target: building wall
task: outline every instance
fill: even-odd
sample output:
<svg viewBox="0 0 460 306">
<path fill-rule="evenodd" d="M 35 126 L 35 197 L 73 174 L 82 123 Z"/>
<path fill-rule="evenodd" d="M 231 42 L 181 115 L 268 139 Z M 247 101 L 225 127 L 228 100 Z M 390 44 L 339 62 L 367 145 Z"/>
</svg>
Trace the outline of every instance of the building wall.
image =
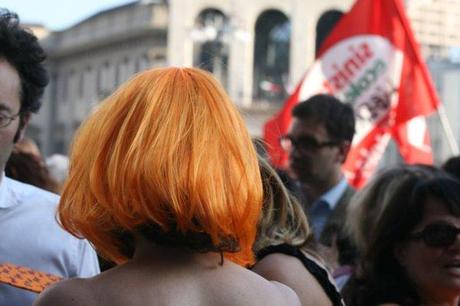
<svg viewBox="0 0 460 306">
<path fill-rule="evenodd" d="M 266 10 L 275 10 L 285 15 L 291 23 L 289 78 L 292 84 L 297 83 L 314 59 L 316 31 L 316 26 L 320 17 L 329 10 L 348 11 L 354 0 L 325 0 L 321 1 L 293 0 L 170 0 L 166 1 L 141 1 L 101 12 L 61 32 L 56 32 L 43 36 L 42 43 L 50 54 L 48 63 L 52 81 L 45 93 L 43 107 L 40 113 L 34 117 L 28 133 L 38 141 L 45 154 L 59 152 L 66 153 L 76 128 L 98 102 L 110 93 L 122 82 L 134 73 L 147 67 L 172 65 L 181 66 L 192 66 L 194 55 L 194 38 L 193 33 L 197 18 L 202 11 L 208 9 L 217 9 L 229 18 L 228 38 L 229 50 L 227 90 L 235 103 L 240 107 L 251 134 L 256 137 L 261 137 L 263 123 L 279 109 L 280 105 L 260 105 L 253 101 L 255 26 L 258 19 Z M 407 0 L 406 4 L 417 37 L 426 50 L 436 50 L 459 43 L 456 39 L 458 1 L 437 0 Z M 459 93 L 457 87 L 460 76 L 457 72 L 451 71 L 435 78 L 452 123 L 457 121 Z M 434 145 L 439 143 L 440 151 L 436 153 L 442 159 L 449 154 L 438 123 L 430 123 Z M 460 126 L 454 126 L 454 134 L 460 136 Z"/>
<path fill-rule="evenodd" d="M 460 123 L 458 119 L 460 112 L 460 64 L 455 64 L 447 62 L 438 61 L 434 62 L 431 62 L 429 66 L 434 81 L 449 124 L 447 128 L 451 130 L 455 141 L 458 143 L 460 139 Z M 446 159 L 453 155 L 453 154 L 446 137 L 446 132 L 441 123 L 438 112 L 429 117 L 428 123 L 435 159 L 435 163 L 438 165 L 442 164 Z"/>
<path fill-rule="evenodd" d="M 253 68 L 256 19 L 267 10 L 276 10 L 282 13 L 290 20 L 292 28 L 290 47 L 290 80 L 295 85 L 314 58 L 316 30 L 316 23 L 323 13 L 332 9 L 344 11 L 348 10 L 353 0 L 326 0 L 319 2 L 299 0 L 250 0 L 171 0 L 169 1 L 141 1 L 101 12 L 61 32 L 50 33 L 42 42 L 49 54 L 49 64 L 52 80 L 45 94 L 43 108 L 40 114 L 33 119 L 29 132 L 39 143 L 45 154 L 57 152 L 67 153 L 74 132 L 80 123 L 97 103 L 131 75 L 149 66 L 193 66 L 193 31 L 197 17 L 203 10 L 213 8 L 221 11 L 229 18 L 230 30 L 228 73 L 228 84 L 227 89 L 232 99 L 242 109 L 252 136 L 261 137 L 263 123 L 281 106 L 261 107 L 253 103 Z"/>
<path fill-rule="evenodd" d="M 407 13 L 411 21 L 411 24 L 417 39 L 421 44 L 423 53 L 426 58 L 447 58 L 449 55 L 449 48 L 453 46 L 460 46 L 460 33 L 458 30 L 460 27 L 460 1 L 456 0 L 407 0 L 406 5 Z"/>
<path fill-rule="evenodd" d="M 45 93 L 43 108 L 38 116 L 34 116 L 28 133 L 37 140 L 45 154 L 58 153 L 66 153 L 72 140 L 74 132 L 96 104 L 110 94 L 122 83 L 131 77 L 137 72 L 151 67 L 167 65 L 167 6 L 159 5 L 138 3 L 126 5 L 115 9 L 99 13 L 68 29 L 61 32 L 53 33 L 45 39 L 43 43 L 49 55 L 48 64 L 51 77 L 51 81 Z"/>
<path fill-rule="evenodd" d="M 213 8 L 222 11 L 230 20 L 231 33 L 230 38 L 229 82 L 228 91 L 232 99 L 241 107 L 251 107 L 253 100 L 253 73 L 255 34 L 255 27 L 257 19 L 262 13 L 268 10 L 276 10 L 287 16 L 291 23 L 290 66 L 290 80 L 296 84 L 313 60 L 315 53 L 316 24 L 323 13 L 332 9 L 344 11 L 348 10 L 353 1 L 349 0 L 327 0 L 321 1 L 287 0 L 283 1 L 275 0 L 196 0 L 192 1 L 176 0 L 169 1 L 170 9 L 168 44 L 168 61 L 170 65 L 187 66 L 192 66 L 193 60 L 193 37 L 192 33 L 196 19 L 203 10 Z"/>
</svg>

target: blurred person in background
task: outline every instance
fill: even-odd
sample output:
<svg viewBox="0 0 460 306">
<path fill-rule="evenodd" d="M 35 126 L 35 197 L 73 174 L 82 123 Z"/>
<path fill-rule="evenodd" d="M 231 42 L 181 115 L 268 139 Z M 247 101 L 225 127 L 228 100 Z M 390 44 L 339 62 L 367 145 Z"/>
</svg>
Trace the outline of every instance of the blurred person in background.
<svg viewBox="0 0 460 306">
<path fill-rule="evenodd" d="M 347 208 L 344 225 L 344 229 L 357 251 L 357 255 L 355 262 L 341 266 L 339 270 L 348 271 L 335 279 L 340 289 L 342 288 L 354 272 L 360 273 L 355 270 L 355 266 L 360 260 L 371 242 L 377 221 L 379 220 L 389 200 L 400 185 L 409 180 L 415 177 L 426 179 L 440 175 L 443 175 L 443 171 L 434 167 L 425 165 L 403 166 L 401 165 L 396 167 L 384 170 L 376 174 L 373 179 L 353 196 Z"/>
<path fill-rule="evenodd" d="M 370 219 L 374 224 L 361 221 L 357 226 L 362 228 L 354 232 L 362 255 L 354 274 L 345 287 L 343 292 L 346 303 L 351 306 L 396 305 L 406 306 L 425 305 L 459 305 L 460 297 L 460 241 L 458 237 L 460 230 L 460 183 L 433 168 L 414 166 L 402 166 L 398 169 L 393 169 L 378 176 L 368 188 L 366 192 L 377 192 L 372 197 L 380 202 L 371 204 Z M 364 233 L 365 227 L 370 232 Z M 384 184 L 383 188 L 378 184 Z"/>
<path fill-rule="evenodd" d="M 442 165 L 442 169 L 457 179 L 460 180 L 460 156 L 454 156 L 445 161 L 446 162 Z"/>
<path fill-rule="evenodd" d="M 26 153 L 31 155 L 35 158 L 41 162 L 43 162 L 43 157 L 35 141 L 30 138 L 26 136 L 25 136 L 20 139 L 20 140 L 16 142 L 14 148 L 13 147 L 13 152 L 17 152 Z"/>
<path fill-rule="evenodd" d="M 57 195 L 24 183 L 8 178 L 3 173 L 0 183 L 0 265 L 8 263 L 65 278 L 93 276 L 99 272 L 96 255 L 94 251 L 87 241 L 75 238 L 60 228 L 55 218 L 55 209 L 59 199 Z M 20 26 L 18 15 L 1 8 L 0 13 L 0 167 L 3 172 L 15 145 L 21 140 L 32 113 L 40 109 L 43 91 L 48 82 L 48 75 L 42 64 L 46 57 L 35 36 Z M 0 283 L 0 305 L 17 306 L 30 306 L 38 294 L 14 287 L 9 284 Z M 13 274 L 11 278 L 25 276 Z"/>
<path fill-rule="evenodd" d="M 170 67 L 143 72 L 124 84 L 111 96 L 106 99 L 80 128 L 72 146 L 69 177 L 65 185 L 58 211 L 63 227 L 75 235 L 85 237 L 93 243 L 102 256 L 119 265 L 91 279 L 75 279 L 63 281 L 42 293 L 35 306 L 74 305 L 145 305 L 277 305 L 300 305 L 297 295 L 286 286 L 276 282 L 270 282 L 244 267 L 254 263 L 252 247 L 256 234 L 257 221 L 261 213 L 263 192 L 256 152 L 242 118 L 220 84 L 209 74 L 199 69 Z"/>
<path fill-rule="evenodd" d="M 343 305 L 342 299 L 332 279 L 320 257 L 314 252 L 313 239 L 306 217 L 299 203 L 286 189 L 277 173 L 264 159 L 260 158 L 259 161 L 264 191 L 264 201 L 263 212 L 259 222 L 257 238 L 253 247 L 258 259 L 252 270 L 269 280 L 278 281 L 290 287 L 297 293 L 303 306 L 309 305 L 314 306 L 330 305 L 339 306 Z"/>
<path fill-rule="evenodd" d="M 332 270 L 338 266 L 337 238 L 346 239 L 344 235 L 338 233 L 342 227 L 346 208 L 354 190 L 348 183 L 342 172 L 341 168 L 347 157 L 355 131 L 355 120 L 353 110 L 349 105 L 343 103 L 335 97 L 323 94 L 318 94 L 295 106 L 292 112 L 293 120 L 287 135 L 283 136 L 280 140 L 282 148 L 289 154 L 289 173 L 296 182 L 299 189 L 300 198 L 318 244 L 318 250 L 327 261 Z"/>
<path fill-rule="evenodd" d="M 60 189 L 58 181 L 51 176 L 49 169 L 38 147 L 34 141 L 28 137 L 24 137 L 16 143 L 5 167 L 5 173 L 7 177 L 11 178 L 24 183 L 29 184 L 54 193 L 59 193 Z"/>
<path fill-rule="evenodd" d="M 31 154 L 23 152 L 13 151 L 8 160 L 5 169 L 5 175 L 9 178 L 44 189 L 57 194 L 59 193 L 59 186 L 56 180 L 51 177 L 46 164 L 40 162 Z"/>
</svg>

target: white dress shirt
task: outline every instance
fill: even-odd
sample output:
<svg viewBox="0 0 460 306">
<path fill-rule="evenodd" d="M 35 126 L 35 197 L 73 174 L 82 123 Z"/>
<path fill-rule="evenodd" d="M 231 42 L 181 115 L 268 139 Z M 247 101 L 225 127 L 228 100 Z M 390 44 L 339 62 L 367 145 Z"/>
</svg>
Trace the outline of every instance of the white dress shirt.
<svg viewBox="0 0 460 306">
<path fill-rule="evenodd" d="M 62 229 L 56 221 L 56 207 L 59 200 L 59 196 L 46 191 L 8 178 L 3 174 L 0 184 L 0 263 L 8 262 L 13 264 L 27 267 L 66 278 L 75 277 L 90 277 L 99 273 L 99 268 L 96 253 L 86 240 L 78 239 Z M 30 306 L 37 295 L 22 289 L 14 288 L 8 285 L 0 284 L 0 306 Z"/>
</svg>

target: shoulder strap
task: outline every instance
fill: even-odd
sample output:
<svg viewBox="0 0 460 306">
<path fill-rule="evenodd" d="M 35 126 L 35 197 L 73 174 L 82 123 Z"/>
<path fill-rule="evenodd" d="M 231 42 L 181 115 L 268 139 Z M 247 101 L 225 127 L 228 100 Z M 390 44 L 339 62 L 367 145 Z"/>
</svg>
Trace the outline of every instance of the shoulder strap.
<svg viewBox="0 0 460 306">
<path fill-rule="evenodd" d="M 44 272 L 36 271 L 26 267 L 10 264 L 12 263 L 2 263 L 0 266 L 0 283 L 4 283 L 15 287 L 38 293 L 42 292 L 46 287 L 59 281 L 63 278 L 50 274 Z"/>
<path fill-rule="evenodd" d="M 274 253 L 281 253 L 283 254 L 292 256 L 297 257 L 297 249 L 287 244 L 281 244 L 277 245 L 273 245 L 266 247 L 261 250 L 256 254 L 257 260 L 260 260 L 264 258 L 264 257 Z"/>
</svg>

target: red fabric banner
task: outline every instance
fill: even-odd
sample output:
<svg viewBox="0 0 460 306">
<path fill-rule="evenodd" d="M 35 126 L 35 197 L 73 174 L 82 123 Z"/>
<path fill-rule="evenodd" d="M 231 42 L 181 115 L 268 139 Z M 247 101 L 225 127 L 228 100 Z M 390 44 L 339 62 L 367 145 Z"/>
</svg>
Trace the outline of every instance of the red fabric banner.
<svg viewBox="0 0 460 306">
<path fill-rule="evenodd" d="M 436 110 L 439 101 L 430 76 L 412 32 L 401 0 L 357 0 L 349 12 L 342 17 L 323 44 L 315 61 L 279 113 L 266 123 L 264 130 L 264 136 L 272 163 L 277 167 L 285 168 L 287 159 L 278 142 L 279 137 L 287 132 L 291 121 L 291 110 L 298 103 L 317 93 L 328 93 L 334 95 L 345 103 L 350 103 L 354 109 L 357 121 L 356 133 L 349 156 L 343 167 L 346 175 L 352 185 L 360 188 L 374 171 L 390 137 L 394 138 L 405 161 L 409 163 L 432 163 L 432 153 L 429 138 L 424 117 Z"/>
</svg>

